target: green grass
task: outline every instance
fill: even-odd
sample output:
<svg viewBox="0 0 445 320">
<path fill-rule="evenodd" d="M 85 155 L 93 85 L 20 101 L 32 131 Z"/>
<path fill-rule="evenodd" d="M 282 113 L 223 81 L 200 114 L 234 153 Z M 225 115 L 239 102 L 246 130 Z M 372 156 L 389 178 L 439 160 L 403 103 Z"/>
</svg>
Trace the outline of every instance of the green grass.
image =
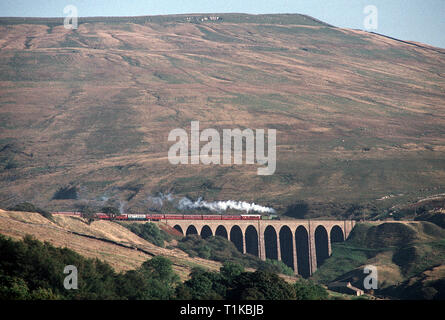
<svg viewBox="0 0 445 320">
<path fill-rule="evenodd" d="M 343 243 L 332 244 L 332 255 L 317 270 L 311 278 L 325 284 L 334 281 L 349 279 L 354 285 L 362 287 L 360 280 L 363 276 L 362 267 L 369 264 L 382 267 L 384 272 L 379 279 L 381 290 L 401 281 L 399 279 L 386 278 L 389 276 L 398 274 L 399 269 L 403 280 L 407 280 L 430 268 L 445 263 L 445 230 L 429 222 L 407 225 L 400 223 L 384 223 L 379 225 L 365 224 L 357 224 L 353 230 L 348 240 Z"/>
<path fill-rule="evenodd" d="M 338 243 L 332 245 L 332 254 L 314 274 L 311 278 L 322 283 L 327 284 L 333 281 L 344 274 L 366 263 L 368 259 L 369 255 L 373 254 L 377 251 L 353 246 L 346 243 Z"/>
</svg>

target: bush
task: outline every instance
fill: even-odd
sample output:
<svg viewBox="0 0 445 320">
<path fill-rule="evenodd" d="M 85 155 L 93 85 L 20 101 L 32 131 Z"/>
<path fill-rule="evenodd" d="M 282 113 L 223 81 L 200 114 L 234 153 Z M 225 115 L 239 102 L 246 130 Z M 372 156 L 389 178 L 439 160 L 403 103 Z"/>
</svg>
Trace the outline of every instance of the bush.
<svg viewBox="0 0 445 320">
<path fill-rule="evenodd" d="M 309 204 L 304 201 L 299 201 L 298 203 L 292 204 L 288 206 L 284 215 L 295 218 L 300 219 L 304 219 L 309 210 Z"/>
<path fill-rule="evenodd" d="M 244 267 L 236 263 L 230 262 L 224 262 L 222 267 L 220 269 L 220 273 L 222 277 L 226 282 L 230 284 L 233 280 L 235 278 L 244 272 Z"/>
<path fill-rule="evenodd" d="M 228 292 L 227 298 L 231 300 L 293 300 L 297 297 L 293 286 L 285 281 L 276 274 L 272 272 L 264 271 L 257 271 L 252 273 L 246 272 L 239 275 L 233 282 L 233 287 Z"/>
<path fill-rule="evenodd" d="M 116 217 L 120 215 L 120 211 L 119 209 L 115 207 L 110 207 L 110 206 L 108 207 L 104 207 L 101 209 L 102 213 L 104 213 L 112 220 L 116 218 Z"/>
<path fill-rule="evenodd" d="M 121 224 L 132 232 L 151 243 L 161 247 L 165 247 L 165 241 L 171 241 L 172 237 L 164 231 L 159 229 L 157 225 L 153 223 L 149 222 L 144 224 L 134 223 L 129 225 L 127 224 Z"/>
<path fill-rule="evenodd" d="M 219 273 L 215 272 L 209 272 L 199 267 L 197 268 L 193 268 L 190 274 L 190 279 L 186 281 L 176 289 L 176 299 L 185 300 L 183 299 L 202 300 L 220 300 L 224 298 L 226 294 L 226 287 L 224 283 L 223 279 Z"/>
<path fill-rule="evenodd" d="M 266 261 L 266 265 L 259 269 L 264 269 L 268 270 L 272 272 L 276 272 L 290 276 L 294 276 L 294 272 L 293 269 L 286 265 L 283 261 L 271 259 L 267 259 Z"/>
<path fill-rule="evenodd" d="M 327 290 L 323 287 L 309 280 L 301 279 L 294 284 L 294 288 L 296 295 L 296 300 L 323 300 L 328 298 L 328 294 Z"/>
<path fill-rule="evenodd" d="M 174 272 L 172 268 L 172 262 L 166 258 L 161 256 L 157 256 L 143 263 L 139 269 L 129 271 L 123 275 L 120 276 L 118 282 L 118 292 L 120 296 L 130 300 L 149 300 L 156 299 L 167 300 L 173 298 L 174 294 L 175 288 L 179 281 L 179 277 Z"/>
</svg>

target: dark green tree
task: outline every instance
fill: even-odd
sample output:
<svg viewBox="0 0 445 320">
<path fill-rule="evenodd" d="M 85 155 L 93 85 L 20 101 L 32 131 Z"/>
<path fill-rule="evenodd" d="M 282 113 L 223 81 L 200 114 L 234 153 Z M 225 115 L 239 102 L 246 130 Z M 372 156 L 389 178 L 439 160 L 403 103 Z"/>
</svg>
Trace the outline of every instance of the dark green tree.
<svg viewBox="0 0 445 320">
<path fill-rule="evenodd" d="M 172 268 L 172 262 L 168 259 L 162 256 L 156 256 L 151 259 L 143 263 L 141 267 L 137 270 L 143 275 L 146 288 L 146 295 L 152 299 L 164 299 L 162 300 L 171 299 L 174 295 L 175 287 L 179 282 L 179 278 Z"/>
<path fill-rule="evenodd" d="M 309 280 L 301 279 L 294 284 L 295 291 L 297 300 L 324 300 L 328 298 L 328 293 L 325 288 Z"/>
<path fill-rule="evenodd" d="M 186 281 L 183 285 L 178 287 L 176 291 L 176 298 L 182 300 L 186 299 L 199 300 L 217 300 L 224 299 L 226 292 L 226 287 L 223 282 L 220 274 L 215 272 L 209 272 L 203 269 L 198 267 L 199 268 L 193 268 L 190 274 L 190 279 Z"/>
<path fill-rule="evenodd" d="M 80 212 L 82 217 L 87 220 L 87 224 L 89 225 L 95 220 L 96 216 L 96 210 L 92 207 L 88 205 L 84 205 L 80 207 Z"/>
<path fill-rule="evenodd" d="M 67 248 L 57 248 L 48 243 L 43 243 L 29 236 L 25 236 L 24 241 L 15 241 L 0 235 L 0 299 L 6 300 L 13 299 L 26 300 L 30 299 L 45 300 L 52 299 L 87 300 L 98 299 L 102 300 L 113 299 L 161 299 L 165 300 L 174 298 L 174 291 L 179 282 L 179 278 L 175 273 L 172 267 L 172 262 L 165 257 L 157 256 L 142 264 L 140 268 L 123 273 L 117 274 L 108 264 L 97 259 L 87 259 Z M 74 265 L 78 271 L 78 290 L 66 290 L 63 286 L 65 275 L 63 271 L 66 265 Z"/>
<path fill-rule="evenodd" d="M 164 247 L 164 241 L 168 241 L 172 239 L 167 233 L 160 230 L 156 224 L 149 222 L 143 224 L 137 223 L 129 224 L 131 225 L 125 224 L 125 225 L 129 230 L 136 234 L 140 237 L 160 247 Z"/>
<path fill-rule="evenodd" d="M 165 257 L 161 256 L 156 256 L 151 259 L 143 263 L 141 267 L 142 272 L 143 272 L 152 278 L 157 279 L 167 284 L 172 285 L 179 281 L 179 277 L 174 273 L 172 266 L 172 261 Z"/>
<path fill-rule="evenodd" d="M 25 300 L 30 299 L 29 289 L 25 281 L 21 278 L 8 276 L 0 275 L 0 300 Z"/>
<path fill-rule="evenodd" d="M 223 280 L 225 280 L 228 285 L 231 285 L 234 279 L 244 272 L 244 267 L 239 264 L 232 262 L 229 261 L 224 263 L 222 267 L 220 269 L 220 273 Z"/>
<path fill-rule="evenodd" d="M 109 206 L 108 207 L 104 207 L 100 210 L 104 213 L 112 220 L 113 220 L 118 216 L 120 215 L 120 212 L 118 208 Z"/>
<path fill-rule="evenodd" d="M 294 300 L 296 297 L 294 288 L 276 274 L 271 272 L 260 270 L 252 273 L 250 272 L 241 273 L 233 282 L 233 288 L 228 293 L 227 298 L 231 300 Z"/>
</svg>

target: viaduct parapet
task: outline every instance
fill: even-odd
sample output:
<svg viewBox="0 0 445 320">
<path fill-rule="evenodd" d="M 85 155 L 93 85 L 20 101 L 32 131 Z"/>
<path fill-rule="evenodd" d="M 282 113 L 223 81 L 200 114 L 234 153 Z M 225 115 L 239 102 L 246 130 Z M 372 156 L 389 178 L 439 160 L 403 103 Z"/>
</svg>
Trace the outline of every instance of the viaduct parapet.
<svg viewBox="0 0 445 320">
<path fill-rule="evenodd" d="M 343 241 L 347 239 L 355 224 L 353 220 L 238 220 L 234 221 L 228 220 L 162 220 L 168 225 L 176 229 L 184 235 L 197 234 L 204 238 L 217 235 L 224 237 L 233 242 L 240 252 L 247 253 L 257 256 L 263 260 L 270 259 L 280 260 L 293 269 L 295 274 L 299 274 L 305 277 L 312 275 L 323 262 L 327 258 L 331 255 L 331 243 Z"/>
</svg>

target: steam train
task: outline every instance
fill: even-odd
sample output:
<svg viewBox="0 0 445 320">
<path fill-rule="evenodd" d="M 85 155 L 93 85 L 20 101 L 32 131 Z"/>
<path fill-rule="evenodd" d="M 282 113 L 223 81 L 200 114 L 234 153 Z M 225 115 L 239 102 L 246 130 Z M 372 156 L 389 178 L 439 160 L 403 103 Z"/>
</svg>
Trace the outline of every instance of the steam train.
<svg viewBox="0 0 445 320">
<path fill-rule="evenodd" d="M 184 214 L 121 214 L 113 218 L 114 220 L 133 221 L 149 221 L 172 220 L 273 220 L 279 218 L 274 215 L 265 216 L 257 214 L 226 215 L 200 215 L 192 214 L 188 215 Z M 52 214 L 81 216 L 81 212 L 53 212 Z M 111 220 L 110 216 L 104 213 L 96 213 L 96 218 L 106 220 Z"/>
</svg>

